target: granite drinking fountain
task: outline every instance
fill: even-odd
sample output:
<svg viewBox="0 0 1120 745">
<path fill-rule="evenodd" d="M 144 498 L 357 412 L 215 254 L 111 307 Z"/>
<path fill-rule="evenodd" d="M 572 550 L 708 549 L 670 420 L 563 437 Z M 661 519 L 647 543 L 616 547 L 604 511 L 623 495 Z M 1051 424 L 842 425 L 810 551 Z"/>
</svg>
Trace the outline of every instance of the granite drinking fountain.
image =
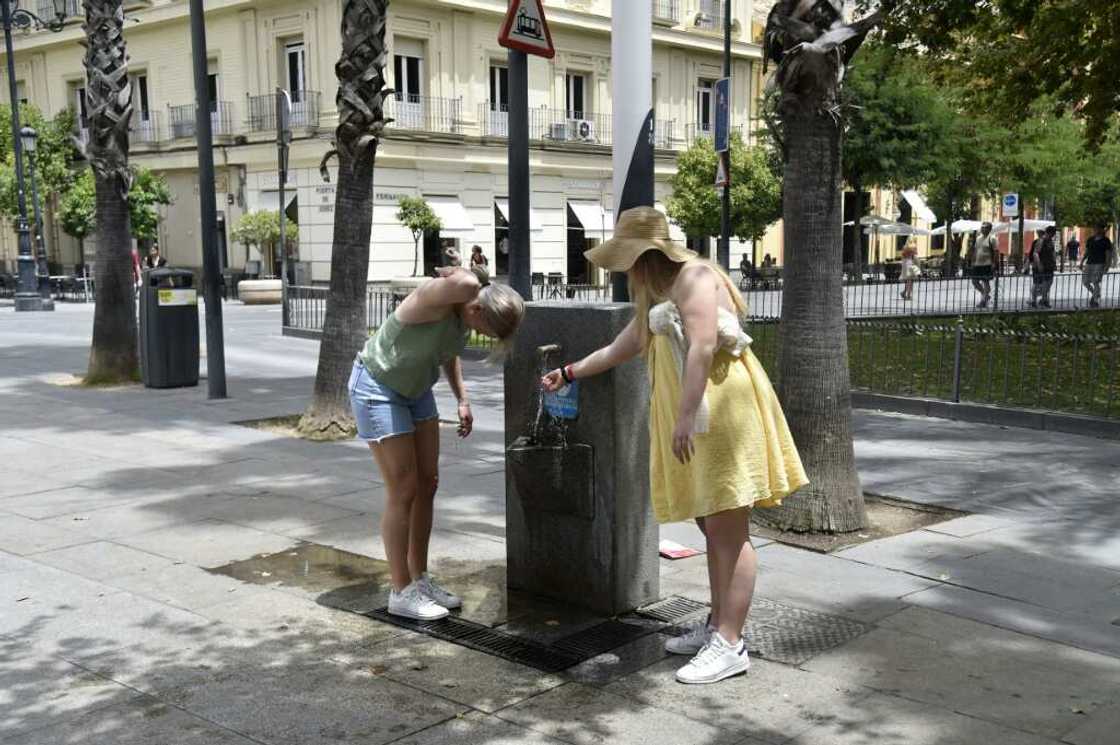
<svg viewBox="0 0 1120 745">
<path fill-rule="evenodd" d="M 545 402 L 539 383 L 542 372 L 578 359 L 607 344 L 626 327 L 634 310 L 627 304 L 530 303 L 505 372 L 507 583 L 510 590 L 559 601 L 607 616 L 616 616 L 659 599 L 658 528 L 648 498 L 648 385 L 645 368 L 637 359 L 599 376 L 580 381 L 567 395 Z"/>
</svg>

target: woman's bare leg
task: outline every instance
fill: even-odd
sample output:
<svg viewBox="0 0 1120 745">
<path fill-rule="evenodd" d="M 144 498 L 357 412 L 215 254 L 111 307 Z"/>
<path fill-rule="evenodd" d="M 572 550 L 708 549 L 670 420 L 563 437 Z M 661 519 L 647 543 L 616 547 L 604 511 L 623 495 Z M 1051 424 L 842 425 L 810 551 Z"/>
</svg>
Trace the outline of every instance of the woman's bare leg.
<svg viewBox="0 0 1120 745">
<path fill-rule="evenodd" d="M 705 517 L 709 546 L 717 555 L 717 579 L 721 601 L 719 617 L 713 617 L 713 623 L 723 638 L 734 645 L 739 641 L 752 602 L 757 574 L 757 554 L 749 540 L 750 508 L 738 508 Z"/>
<path fill-rule="evenodd" d="M 408 565 L 412 579 L 419 578 L 428 568 L 428 551 L 433 519 L 434 496 L 438 487 L 438 463 L 440 447 L 439 423 L 437 419 L 416 423 L 415 442 L 415 454 L 417 469 L 417 493 L 412 505 L 408 549 Z"/>
<path fill-rule="evenodd" d="M 381 520 L 381 535 L 389 563 L 393 589 L 399 592 L 413 582 L 409 567 L 409 541 L 411 514 L 416 500 L 418 490 L 415 437 L 410 434 L 388 438 L 378 443 L 370 443 L 370 448 L 386 486 L 387 500 L 386 508 Z"/>
<path fill-rule="evenodd" d="M 710 592 L 710 616 L 709 623 L 714 626 L 718 618 L 721 601 L 719 592 L 720 588 L 717 580 L 716 555 L 707 536 L 707 530 L 704 517 L 698 517 L 696 522 L 700 529 L 704 533 L 706 541 L 706 558 Z"/>
</svg>

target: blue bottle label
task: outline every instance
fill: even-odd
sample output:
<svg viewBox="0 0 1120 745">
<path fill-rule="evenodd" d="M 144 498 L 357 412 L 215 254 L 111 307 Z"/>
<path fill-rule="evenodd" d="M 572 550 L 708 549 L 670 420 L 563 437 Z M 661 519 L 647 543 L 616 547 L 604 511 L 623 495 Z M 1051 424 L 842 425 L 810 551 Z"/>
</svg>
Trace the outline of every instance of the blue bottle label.
<svg viewBox="0 0 1120 745">
<path fill-rule="evenodd" d="M 576 419 L 578 415 L 578 404 L 579 382 L 576 381 L 552 393 L 546 393 L 544 401 L 546 410 L 552 417 L 567 419 Z"/>
</svg>

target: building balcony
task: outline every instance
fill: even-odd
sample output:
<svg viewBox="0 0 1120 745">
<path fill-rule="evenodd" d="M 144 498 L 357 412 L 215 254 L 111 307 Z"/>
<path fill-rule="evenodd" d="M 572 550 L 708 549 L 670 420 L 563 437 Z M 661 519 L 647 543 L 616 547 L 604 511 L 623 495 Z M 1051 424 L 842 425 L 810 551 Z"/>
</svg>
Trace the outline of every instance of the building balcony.
<svg viewBox="0 0 1120 745">
<path fill-rule="evenodd" d="M 724 21 L 725 17 L 724 10 L 725 5 L 723 0 L 700 0 L 699 7 L 699 12 L 695 18 L 695 25 L 698 29 L 714 33 L 722 33 L 724 28 Z"/>
<path fill-rule="evenodd" d="M 654 24 L 669 25 L 676 25 L 680 23 L 680 0 L 651 0 L 652 4 L 652 15 Z"/>
<path fill-rule="evenodd" d="M 49 22 L 55 18 L 55 7 L 54 0 L 37 0 L 33 11 L 39 18 Z M 84 10 L 82 6 L 81 0 L 66 0 L 65 6 L 66 20 L 69 21 L 78 20 L 84 17 Z"/>
<path fill-rule="evenodd" d="M 462 134 L 462 100 L 399 93 L 385 101 L 385 117 L 392 120 L 387 129 L 457 135 Z"/>
<path fill-rule="evenodd" d="M 166 139 L 162 125 L 161 111 L 151 111 L 143 113 L 134 109 L 130 130 L 130 144 L 134 146 L 145 146 L 154 147 Z"/>
<path fill-rule="evenodd" d="M 479 124 L 482 137 L 508 137 L 508 104 L 496 104 L 488 101 L 479 106 Z"/>
<path fill-rule="evenodd" d="M 711 140 L 714 136 L 714 123 L 708 124 L 702 124 L 692 123 L 686 126 L 686 146 L 691 146 L 696 140 L 701 139 Z M 742 138 L 744 134 L 744 130 L 742 125 L 733 125 L 731 128 L 731 135 L 737 134 Z"/>
<path fill-rule="evenodd" d="M 679 132 L 674 120 L 655 120 L 654 139 L 654 146 L 658 149 L 672 149 L 676 147 L 681 137 L 682 132 Z"/>
<path fill-rule="evenodd" d="M 612 124 L 610 116 L 588 112 L 571 111 L 543 108 L 529 109 L 529 136 L 531 140 L 547 143 L 564 143 L 598 145 L 610 145 L 612 140 Z"/>
<path fill-rule="evenodd" d="M 184 104 L 186 105 L 169 106 L 169 123 L 171 139 L 194 139 L 196 135 L 196 104 Z M 210 115 L 212 135 L 216 137 L 233 135 L 236 131 L 234 123 L 234 108 L 231 102 L 225 101 L 215 101 Z"/>
<path fill-rule="evenodd" d="M 291 91 L 291 113 L 290 124 L 293 129 L 315 129 L 319 127 L 321 93 L 317 91 Z M 276 98 L 274 93 L 247 97 L 248 109 L 248 129 L 252 132 L 262 132 L 276 129 Z"/>
</svg>

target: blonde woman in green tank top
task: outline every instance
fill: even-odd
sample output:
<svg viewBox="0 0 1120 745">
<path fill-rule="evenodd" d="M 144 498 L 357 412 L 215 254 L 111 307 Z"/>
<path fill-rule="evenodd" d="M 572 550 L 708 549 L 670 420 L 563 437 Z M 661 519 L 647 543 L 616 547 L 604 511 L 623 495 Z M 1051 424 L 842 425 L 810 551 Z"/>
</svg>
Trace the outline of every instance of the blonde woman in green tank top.
<svg viewBox="0 0 1120 745">
<path fill-rule="evenodd" d="M 508 286 L 490 284 L 485 271 L 454 268 L 422 284 L 401 303 L 358 354 L 348 388 L 360 438 L 366 440 L 386 486 L 387 502 L 381 521 L 381 535 L 390 566 L 392 587 L 388 610 L 395 615 L 422 620 L 440 619 L 462 603 L 456 595 L 438 585 L 428 572 L 428 545 L 432 528 L 434 498 L 438 483 L 439 417 L 432 389 L 442 371 L 458 402 L 459 437 L 469 437 L 473 427 L 473 416 L 465 387 L 459 356 L 473 332 L 498 340 L 499 355 L 507 347 L 523 316 L 523 299 Z"/>
</svg>

